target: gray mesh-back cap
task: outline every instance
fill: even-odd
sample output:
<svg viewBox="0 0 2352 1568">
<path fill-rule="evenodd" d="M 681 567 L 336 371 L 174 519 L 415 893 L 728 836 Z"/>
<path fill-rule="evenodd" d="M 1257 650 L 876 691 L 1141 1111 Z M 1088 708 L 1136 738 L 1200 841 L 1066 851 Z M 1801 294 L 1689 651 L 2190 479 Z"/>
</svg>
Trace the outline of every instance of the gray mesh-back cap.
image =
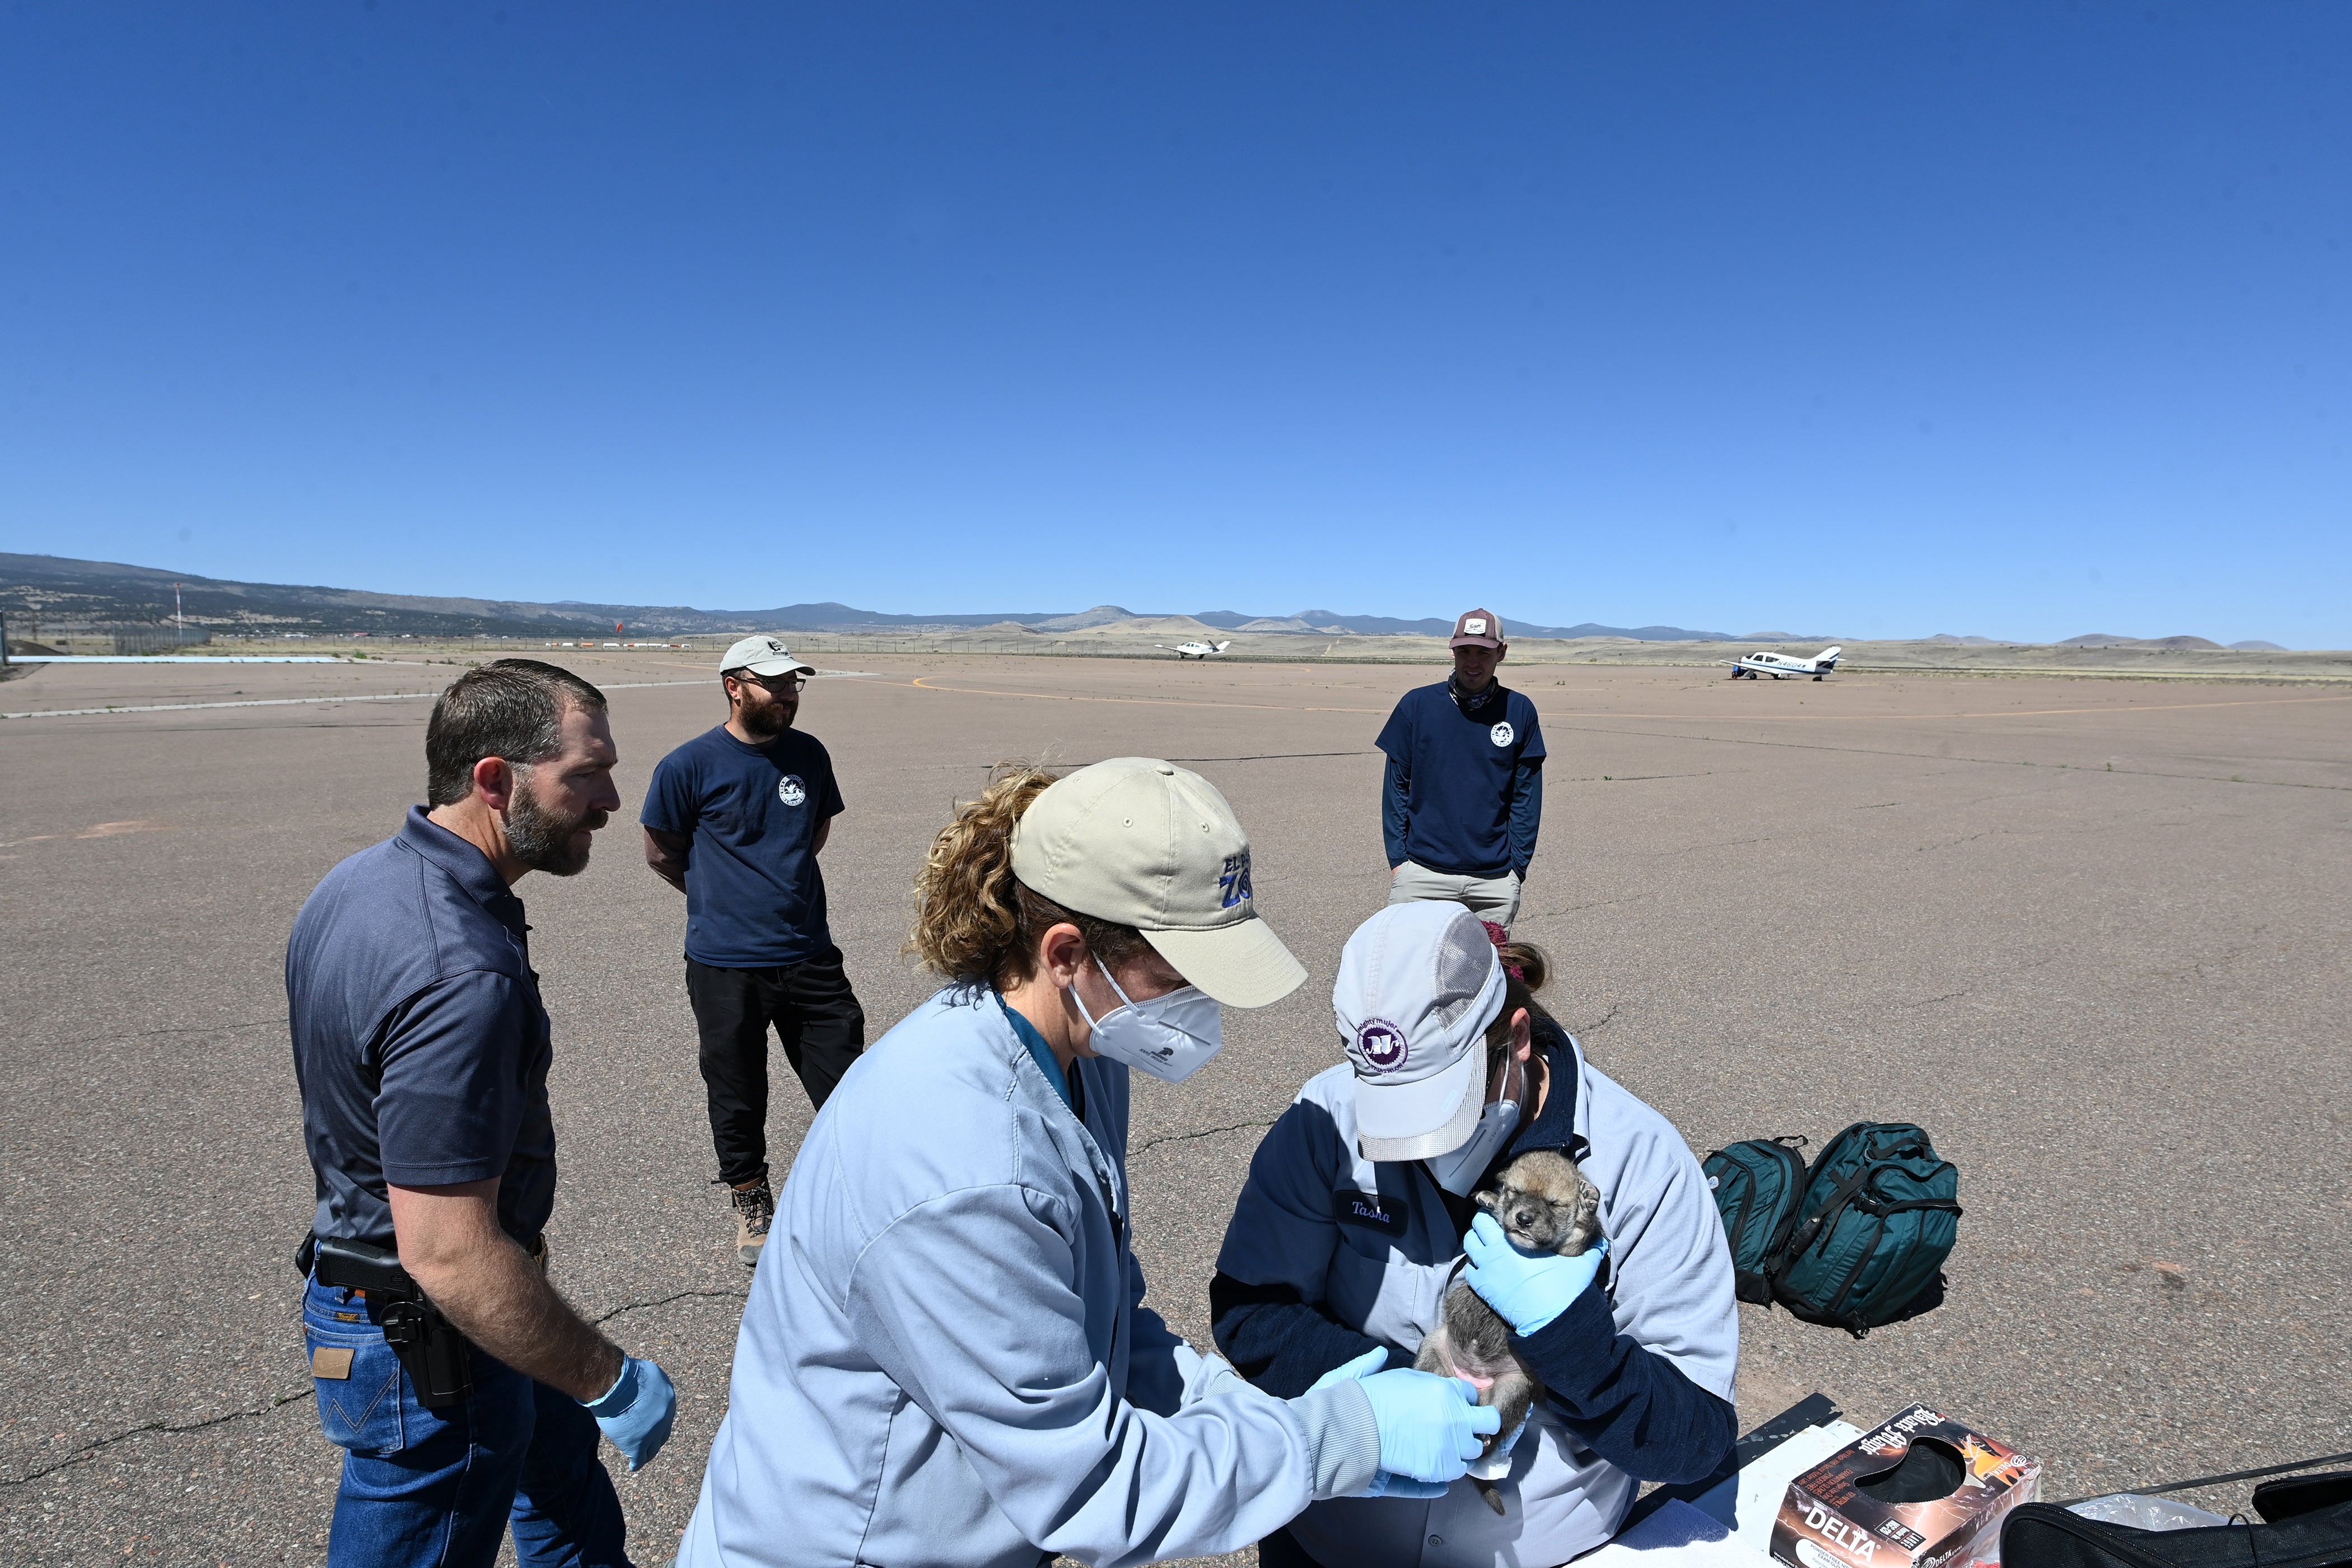
<svg viewBox="0 0 2352 1568">
<path fill-rule="evenodd" d="M 1496 950 L 1479 920 L 1459 904 L 1432 900 L 1388 906 L 1360 926 L 1343 949 L 1334 995 L 1335 1021 L 1355 1073 L 1359 1142 L 1365 1156 L 1377 1161 L 1427 1159 L 1459 1147 L 1475 1129 L 1485 1100 L 1483 1033 L 1502 1006 L 1506 981 Z"/>
</svg>

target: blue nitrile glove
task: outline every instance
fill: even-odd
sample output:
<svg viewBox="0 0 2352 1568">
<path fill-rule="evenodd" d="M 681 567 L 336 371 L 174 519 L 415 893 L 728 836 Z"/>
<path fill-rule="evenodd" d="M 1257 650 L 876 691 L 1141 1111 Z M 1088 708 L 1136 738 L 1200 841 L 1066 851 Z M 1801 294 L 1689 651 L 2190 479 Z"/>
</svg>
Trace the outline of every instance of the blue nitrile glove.
<svg viewBox="0 0 2352 1568">
<path fill-rule="evenodd" d="M 1344 1381 L 1356 1380 L 1360 1381 L 1385 1369 L 1389 1352 L 1383 1348 L 1375 1348 L 1327 1372 L 1309 1386 L 1309 1393 L 1319 1391 Z"/>
<path fill-rule="evenodd" d="M 1468 1381 L 1400 1368 L 1363 1377 L 1359 1384 L 1371 1405 L 1381 1444 L 1380 1468 L 1401 1479 L 1445 1484 L 1462 1477 L 1481 1451 L 1484 1437 L 1494 1435 L 1499 1427 L 1499 1411 L 1475 1404 L 1477 1390 Z M 1393 1484 L 1390 1495 L 1403 1495 Z"/>
<path fill-rule="evenodd" d="M 1511 1456 L 1517 1444 L 1525 1434 L 1531 1421 L 1531 1413 L 1500 1440 L 1485 1460 L 1472 1465 L 1472 1475 L 1489 1480 L 1498 1480 L 1510 1474 Z"/>
<path fill-rule="evenodd" d="M 583 1402 L 602 1431 L 625 1457 L 632 1473 L 651 1461 L 669 1437 L 676 1415 L 676 1394 L 670 1380 L 657 1364 L 648 1360 L 626 1357 L 622 1373 L 612 1388 L 593 1402 Z"/>
<path fill-rule="evenodd" d="M 1482 1212 L 1475 1218 L 1464 1244 L 1469 1265 L 1461 1278 L 1522 1337 L 1537 1333 L 1567 1310 L 1595 1279 L 1609 1244 L 1604 1237 L 1581 1255 L 1563 1258 L 1553 1254 L 1528 1255 L 1514 1247 L 1492 1215 Z"/>
<path fill-rule="evenodd" d="M 1353 1495 L 1367 1499 L 1384 1497 L 1431 1499 L 1444 1496 L 1448 1488 L 1443 1483 L 1423 1481 L 1395 1475 L 1384 1469 L 1377 1472 L 1368 1489 Z M 1385 1370 L 1389 1353 L 1384 1348 L 1378 1347 L 1326 1373 L 1310 1386 L 1310 1394 L 1343 1381 L 1365 1379 Z"/>
</svg>

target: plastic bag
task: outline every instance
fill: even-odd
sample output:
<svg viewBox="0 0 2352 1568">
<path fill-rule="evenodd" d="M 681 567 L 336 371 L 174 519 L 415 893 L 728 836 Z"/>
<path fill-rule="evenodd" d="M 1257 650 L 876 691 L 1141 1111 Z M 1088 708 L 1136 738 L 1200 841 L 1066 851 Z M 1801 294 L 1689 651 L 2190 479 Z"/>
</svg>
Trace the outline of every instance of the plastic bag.
<svg viewBox="0 0 2352 1568">
<path fill-rule="evenodd" d="M 2231 1521 L 2225 1517 L 2171 1499 L 2126 1493 L 2104 1496 L 2068 1505 L 2070 1512 L 2091 1520 L 2151 1531 L 2168 1531 L 2224 1525 Z"/>
</svg>

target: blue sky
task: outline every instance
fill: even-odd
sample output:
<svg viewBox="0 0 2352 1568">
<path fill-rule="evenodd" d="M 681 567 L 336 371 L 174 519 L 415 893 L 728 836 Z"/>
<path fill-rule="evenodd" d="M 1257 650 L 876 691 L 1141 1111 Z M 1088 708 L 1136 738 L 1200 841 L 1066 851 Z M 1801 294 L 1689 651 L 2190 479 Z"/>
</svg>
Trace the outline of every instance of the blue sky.
<svg viewBox="0 0 2352 1568">
<path fill-rule="evenodd" d="M 1888 635 L 2178 634 L 2352 647 L 2352 9 L 2339 5 L 297 5 L 159 8 L 93 2 L 16 6 L 0 19 L 0 549 L 111 558 L 216 575 L 421 592 L 747 607 L 827 598 L 893 612 L 1129 607 L 1445 615 L 1476 602 L 1521 619 Z"/>
</svg>

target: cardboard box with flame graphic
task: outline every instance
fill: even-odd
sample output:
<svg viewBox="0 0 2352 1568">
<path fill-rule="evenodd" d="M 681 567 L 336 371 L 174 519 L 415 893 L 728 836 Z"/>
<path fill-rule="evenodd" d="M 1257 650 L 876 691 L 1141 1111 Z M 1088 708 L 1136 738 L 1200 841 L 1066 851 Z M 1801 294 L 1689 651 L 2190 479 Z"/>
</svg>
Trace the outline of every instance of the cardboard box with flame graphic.
<svg viewBox="0 0 2352 1568">
<path fill-rule="evenodd" d="M 1914 1405 L 1798 1477 L 1789 1487 L 1771 1533 L 1770 1553 L 1791 1568 L 1966 1568 L 1972 1563 L 1998 1563 L 2000 1524 L 2014 1507 L 2037 1496 L 2042 1465 L 1979 1432 L 1923 1405 Z M 1885 1497 L 1918 1496 L 1922 1478 L 1950 1479 L 1949 1492 L 1924 1500 L 1881 1500 Z"/>
</svg>

